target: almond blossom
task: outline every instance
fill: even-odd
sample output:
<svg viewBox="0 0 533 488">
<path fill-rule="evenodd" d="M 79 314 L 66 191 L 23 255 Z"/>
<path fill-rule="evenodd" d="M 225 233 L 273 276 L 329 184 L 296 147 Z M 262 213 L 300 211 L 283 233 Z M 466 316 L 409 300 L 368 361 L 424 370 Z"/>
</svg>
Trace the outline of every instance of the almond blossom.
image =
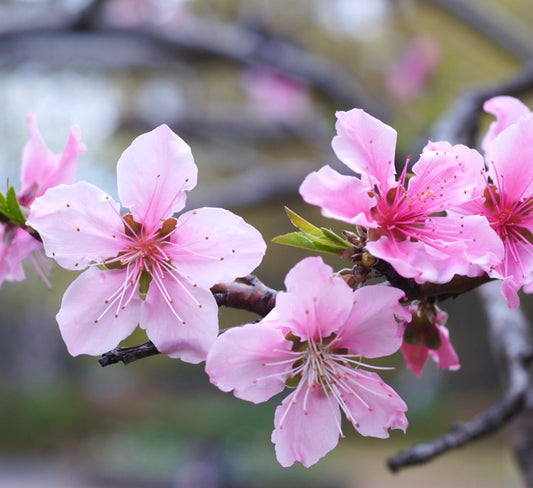
<svg viewBox="0 0 533 488">
<path fill-rule="evenodd" d="M 87 182 L 57 186 L 34 202 L 28 224 L 37 230 L 42 238 L 47 255 L 54 258 L 61 266 L 71 270 L 87 268 L 66 290 L 57 318 L 62 336 L 71 354 L 101 354 L 116 346 L 140 324 L 160 352 L 196 364 L 204 359 L 218 332 L 218 307 L 210 291 L 211 286 L 249 273 L 260 263 L 266 246 L 259 232 L 233 213 L 223 209 L 205 207 L 184 213 L 177 219 L 172 215 L 185 207 L 186 192 L 196 186 L 197 169 L 189 146 L 164 124 L 138 137 L 120 157 L 117 167 L 118 193 L 122 204 L 132 212 L 122 217 L 119 204 L 97 187 Z"/>
<path fill-rule="evenodd" d="M 391 287 L 369 286 L 354 291 L 317 256 L 301 260 L 286 276 L 287 292 L 278 293 L 275 309 L 260 322 L 232 328 L 220 335 L 210 351 L 206 363 L 206 370 L 212 383 L 224 391 L 233 391 L 236 397 L 256 403 L 264 402 L 290 385 L 293 390 L 276 409 L 272 437 L 278 461 L 285 467 L 298 461 L 307 467 L 315 463 L 337 445 L 339 436 L 343 436 L 341 425 L 341 410 L 361 435 L 383 438 L 389 437 L 388 429 L 407 429 L 406 403 L 371 369 L 388 369 L 369 365 L 365 360 L 393 354 L 401 346 L 403 327 L 400 322 L 410 320 L 410 313 L 399 304 L 404 292 Z"/>
<path fill-rule="evenodd" d="M 472 274 L 472 263 L 487 268 L 501 260 L 503 252 L 501 241 L 483 216 L 477 215 L 453 215 L 447 212 L 452 207 L 470 199 L 478 186 L 483 184 L 483 159 L 476 151 L 461 145 L 453 146 L 445 142 L 429 143 L 412 169 L 413 175 L 407 175 L 407 163 L 397 181 L 394 162 L 396 138 L 395 130 L 359 109 L 354 109 L 348 112 L 337 112 L 337 135 L 331 143 L 338 158 L 361 177 L 343 175 L 327 166 L 307 176 L 300 188 L 300 193 L 306 202 L 320 206 L 324 216 L 341 220 L 367 229 L 367 238 L 364 248 L 371 254 L 390 263 L 400 275 L 418 282 L 447 283 L 455 274 L 466 275 Z"/>
<path fill-rule="evenodd" d="M 434 304 L 421 303 L 415 301 L 408 307 L 412 314 L 411 322 L 405 324 L 404 339 L 401 350 L 408 367 L 412 369 L 416 376 L 420 376 L 427 359 L 431 357 L 437 364 L 439 368 L 455 371 L 460 368 L 458 356 L 449 338 L 449 332 L 445 325 L 448 317 L 447 313 L 441 310 Z"/>
<path fill-rule="evenodd" d="M 36 197 L 44 194 L 46 190 L 61 183 L 73 183 L 75 179 L 78 156 L 86 150 L 85 146 L 80 140 L 80 130 L 75 127 L 71 128 L 66 145 L 62 153 L 57 155 L 51 152 L 40 134 L 34 114 L 29 114 L 27 118 L 30 134 L 30 138 L 24 148 L 22 157 L 21 188 L 17 196 L 19 203 L 23 208 L 30 207 Z M 23 229 L 9 223 L 0 225 L 0 286 L 3 281 L 20 281 L 25 279 L 25 274 L 21 263 L 25 258 L 29 257 L 36 270 L 48 284 L 47 273 L 49 266 L 42 252 L 42 244 Z"/>
</svg>

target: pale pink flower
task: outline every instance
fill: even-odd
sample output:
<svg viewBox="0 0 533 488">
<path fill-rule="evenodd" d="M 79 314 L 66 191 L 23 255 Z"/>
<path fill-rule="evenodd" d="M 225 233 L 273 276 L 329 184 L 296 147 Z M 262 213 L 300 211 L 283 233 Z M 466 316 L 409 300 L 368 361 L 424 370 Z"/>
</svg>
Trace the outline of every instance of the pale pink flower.
<svg viewBox="0 0 533 488">
<path fill-rule="evenodd" d="M 416 376 L 420 376 L 428 357 L 432 358 L 440 368 L 454 371 L 460 368 L 458 356 L 449 339 L 449 332 L 445 325 L 448 315 L 435 305 L 421 307 L 419 302 L 414 302 L 408 307 L 412 314 L 411 322 L 405 324 L 404 339 L 401 350 L 408 367 L 412 368 Z"/>
<path fill-rule="evenodd" d="M 117 166 L 118 192 L 121 202 L 132 212 L 124 217 L 119 212 L 120 206 L 101 190 L 86 182 L 57 186 L 35 201 L 28 222 L 42 236 L 46 253 L 67 269 L 76 270 L 90 267 L 67 288 L 57 318 L 63 338 L 71 354 L 101 354 L 116 346 L 139 325 L 162 353 L 193 363 L 203 361 L 218 332 L 218 307 L 209 289 L 213 285 L 249 273 L 260 263 L 266 246 L 259 232 L 230 211 L 214 208 L 202 208 L 184 213 L 177 220 L 171 216 L 185 206 L 186 192 L 196 186 L 197 169 L 189 146 L 166 126 L 162 125 L 149 133 L 139 136 L 122 155 Z"/>
<path fill-rule="evenodd" d="M 338 158 L 361 177 L 341 175 L 328 166 L 307 176 L 300 188 L 300 192 L 305 201 L 321 207 L 323 215 L 369 229 L 365 249 L 374 256 L 390 263 L 400 275 L 418 282 L 447 283 L 455 274 L 466 275 L 472 272 L 472 263 L 487 267 L 500 261 L 503 252 L 501 242 L 484 217 L 477 215 L 466 216 L 447 214 L 448 209 L 470 199 L 476 187 L 483 183 L 483 159 L 476 151 L 461 145 L 453 146 L 445 142 L 429 143 L 412 169 L 414 175 L 408 178 L 406 165 L 397 182 L 394 163 L 396 131 L 358 108 L 347 112 L 337 112 L 337 135 L 331 144 Z"/>
<path fill-rule="evenodd" d="M 388 429 L 407 429 L 406 404 L 378 375 L 365 369 L 387 369 L 368 365 L 361 360 L 389 355 L 397 351 L 401 344 L 403 328 L 399 321 L 410 320 L 410 314 L 397 301 L 403 297 L 403 291 L 383 286 L 369 286 L 353 291 L 342 278 L 332 276 L 332 269 L 318 257 L 309 257 L 297 264 L 287 275 L 285 282 L 288 291 L 278 293 L 274 310 L 260 322 L 230 329 L 220 335 L 208 355 L 206 370 L 213 384 L 224 391 L 233 391 L 236 397 L 256 403 L 264 402 L 288 386 L 296 387 L 276 409 L 272 438 L 280 465 L 289 466 L 298 461 L 308 468 L 337 445 L 341 430 L 341 409 L 360 435 L 383 438 L 389 437 Z"/>
<path fill-rule="evenodd" d="M 499 100 L 502 109 L 499 113 L 501 117 L 491 128 L 485 144 L 485 152 L 487 168 L 484 185 L 480 185 L 470 201 L 462 205 L 458 211 L 468 215 L 481 215 L 487 218 L 491 226 L 502 240 L 504 248 L 504 257 L 501 262 L 485 270 L 491 277 L 503 280 L 502 292 L 511 308 L 517 308 L 519 304 L 518 291 L 524 286 L 525 291 L 533 291 L 533 166 L 530 161 L 533 148 L 533 114 L 523 114 L 523 106 L 510 100 L 505 105 Z"/>
<path fill-rule="evenodd" d="M 17 196 L 21 207 L 30 207 L 34 200 L 48 189 L 61 183 L 73 183 L 75 179 L 77 161 L 80 154 L 86 151 L 85 145 L 80 141 L 80 130 L 75 127 L 71 128 L 68 140 L 62 153 L 57 155 L 51 152 L 42 138 L 38 128 L 35 115 L 30 113 L 27 118 L 30 134 L 30 138 L 24 148 L 22 157 L 21 188 Z M 42 253 L 42 244 L 21 228 L 8 224 L 0 224 L 0 286 L 3 281 L 20 281 L 25 279 L 25 274 L 21 263 L 25 258 L 29 257 L 36 270 L 46 283 L 49 266 Z"/>
</svg>

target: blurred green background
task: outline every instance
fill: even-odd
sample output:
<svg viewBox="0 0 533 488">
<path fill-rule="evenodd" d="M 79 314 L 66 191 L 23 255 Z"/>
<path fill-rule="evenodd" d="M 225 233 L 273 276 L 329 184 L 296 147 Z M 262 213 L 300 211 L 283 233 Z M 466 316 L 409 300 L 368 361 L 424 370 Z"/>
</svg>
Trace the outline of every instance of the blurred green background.
<svg viewBox="0 0 533 488">
<path fill-rule="evenodd" d="M 191 145 L 199 170 L 199 185 L 189 196 L 187 209 L 207 205 L 229 207 L 261 231 L 267 240 L 291 230 L 282 208 L 285 204 L 316 224 L 343 229 L 300 201 L 296 189 L 306 174 L 328 163 L 342 170 L 330 147 L 336 111 L 361 106 L 397 129 L 399 161 L 418 149 L 432 123 L 465 88 L 498 83 L 511 77 L 533 53 L 533 11 L 530 0 L 429 1 L 389 0 L 150 0 L 3 0 L 0 11 L 0 176 L 18 186 L 20 153 L 27 138 L 25 113 L 36 112 L 43 137 L 57 153 L 63 148 L 70 125 L 78 125 L 89 150 L 80 160 L 78 175 L 116 196 L 115 163 L 134 137 L 166 122 Z M 463 365 L 459 372 L 443 372 L 428 363 L 420 380 L 406 369 L 399 354 L 381 362 L 398 366 L 396 372 L 382 375 L 408 403 L 410 425 L 407 435 L 395 433 L 387 441 L 361 438 L 346 425 L 347 436 L 333 452 L 311 469 L 279 467 L 270 440 L 274 409 L 281 397 L 256 407 L 213 388 L 201 368 L 163 357 L 148 358 L 130 365 L 101 368 L 94 357 L 70 358 L 61 340 L 54 318 L 72 275 L 56 267 L 51 291 L 28 269 L 28 281 L 4 284 L 0 292 L 0 487 L 14 487 L 311 487 L 383 487 L 520 486 L 519 476 L 506 446 L 506 432 L 393 477 L 386 469 L 385 458 L 414 443 L 445 432 L 452 422 L 469 419 L 499 396 L 498 374 L 488 350 L 483 313 L 473 294 L 442 304 L 450 316 L 448 327 Z M 269 286 L 282 289 L 284 274 L 306 253 L 272 244 L 256 274 Z M 241 311 L 220 309 L 221 327 L 238 325 L 257 317 Z M 126 343 L 137 344 L 146 340 L 140 331 Z M 465 21 L 464 13 L 472 12 L 478 27 Z M 338 269 L 346 264 L 332 257 L 328 261 Z"/>
</svg>

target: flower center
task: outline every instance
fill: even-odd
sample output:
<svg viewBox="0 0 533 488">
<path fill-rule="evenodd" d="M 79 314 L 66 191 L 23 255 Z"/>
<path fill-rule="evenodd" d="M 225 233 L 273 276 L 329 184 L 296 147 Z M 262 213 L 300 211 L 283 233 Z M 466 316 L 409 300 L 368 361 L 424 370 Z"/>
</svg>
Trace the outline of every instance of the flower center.
<svg viewBox="0 0 533 488">
<path fill-rule="evenodd" d="M 175 310 L 174 301 L 164 280 L 168 277 L 180 286 L 185 294 L 189 295 L 192 301 L 201 309 L 202 306 L 184 285 L 178 273 L 166 248 L 171 245 L 170 237 L 176 231 L 177 219 L 169 218 L 163 221 L 161 226 L 157 231 L 146 232 L 142 224 L 135 221 L 133 215 L 129 214 L 123 217 L 124 231 L 122 238 L 124 242 L 124 250 L 114 257 L 103 261 L 103 265 L 109 269 L 121 270 L 125 273 L 123 283 L 105 302 L 107 306 L 100 316 L 93 322 L 97 323 L 113 306 L 116 310 L 114 317 L 118 317 L 119 311 L 124 309 L 131 300 L 138 294 L 142 300 L 145 300 L 150 286 L 155 286 L 172 313 L 181 324 L 186 325 L 185 321 Z"/>
<path fill-rule="evenodd" d="M 484 204 L 484 212 L 490 224 L 502 239 L 517 239 L 523 241 L 524 239 L 531 243 L 531 234 L 522 225 L 525 218 L 530 214 L 533 209 L 533 198 L 528 198 L 515 202 L 508 202 L 501 197 L 497 189 L 494 185 L 489 185 L 484 192 L 485 201 Z"/>
</svg>

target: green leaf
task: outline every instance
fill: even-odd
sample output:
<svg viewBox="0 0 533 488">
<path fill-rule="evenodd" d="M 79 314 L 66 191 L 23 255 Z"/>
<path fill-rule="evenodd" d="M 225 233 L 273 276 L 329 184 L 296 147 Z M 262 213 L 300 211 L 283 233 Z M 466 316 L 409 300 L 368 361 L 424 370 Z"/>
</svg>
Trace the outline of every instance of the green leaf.
<svg viewBox="0 0 533 488">
<path fill-rule="evenodd" d="M 287 207 L 284 208 L 292 224 L 301 231 L 287 234 L 274 238 L 272 242 L 316 251 L 326 253 L 338 255 L 343 254 L 344 250 L 349 249 L 353 247 L 350 243 L 329 229 L 316 227 Z"/>
<path fill-rule="evenodd" d="M 335 242 L 336 243 L 344 248 L 348 248 L 353 247 L 349 242 L 329 229 L 325 228 L 321 228 L 320 230 L 321 230 L 325 237 L 329 239 L 331 242 Z"/>
<path fill-rule="evenodd" d="M 318 237 L 322 236 L 322 230 L 312 224 L 291 210 L 287 207 L 284 208 L 292 224 L 297 228 L 303 232 L 307 234 L 313 235 Z"/>
<path fill-rule="evenodd" d="M 21 208 L 17 198 L 15 190 L 12 185 L 8 190 L 6 196 L 0 193 L 0 212 L 10 221 L 15 224 L 19 226 L 23 226 L 26 222 L 26 218 Z"/>
<path fill-rule="evenodd" d="M 272 241 L 276 243 L 315 251 L 325 253 L 338 255 L 341 254 L 344 248 L 337 245 L 332 245 L 320 239 L 312 238 L 308 235 L 302 232 L 295 232 L 275 237 Z"/>
</svg>

